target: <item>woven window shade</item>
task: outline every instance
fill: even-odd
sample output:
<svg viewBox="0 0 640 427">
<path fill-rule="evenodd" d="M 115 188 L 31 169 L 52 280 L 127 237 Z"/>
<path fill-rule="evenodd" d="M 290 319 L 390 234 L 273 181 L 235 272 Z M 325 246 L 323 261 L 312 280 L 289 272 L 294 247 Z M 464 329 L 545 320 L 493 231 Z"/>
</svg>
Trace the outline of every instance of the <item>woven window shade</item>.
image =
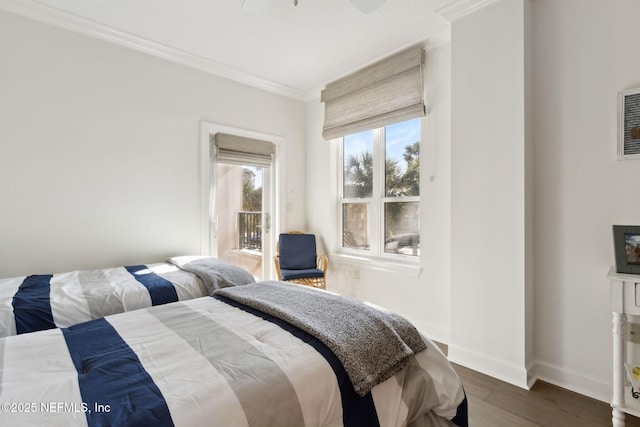
<svg viewBox="0 0 640 427">
<path fill-rule="evenodd" d="M 217 162 L 240 165 L 250 165 L 262 167 L 270 167 L 273 155 L 275 152 L 275 144 L 271 142 L 262 140 L 221 133 L 216 133 L 213 138 L 217 149 Z"/>
<path fill-rule="evenodd" d="M 322 136 L 327 140 L 358 132 L 375 128 L 425 115 L 423 70 L 425 55 L 424 48 L 415 47 L 399 53 L 327 85 L 321 94 L 321 101 L 325 103 L 325 119 Z"/>
</svg>

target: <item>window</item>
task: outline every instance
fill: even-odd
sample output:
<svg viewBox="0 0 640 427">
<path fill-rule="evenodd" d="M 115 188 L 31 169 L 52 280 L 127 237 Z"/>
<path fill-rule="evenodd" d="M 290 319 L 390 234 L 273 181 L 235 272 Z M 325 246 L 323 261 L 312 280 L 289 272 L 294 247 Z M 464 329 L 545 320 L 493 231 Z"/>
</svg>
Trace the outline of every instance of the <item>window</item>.
<svg viewBox="0 0 640 427">
<path fill-rule="evenodd" d="M 343 250 L 374 256 L 397 257 L 420 257 L 420 195 L 419 186 L 420 164 L 420 118 L 410 120 L 379 128 L 345 136 L 339 140 L 341 144 L 341 195 L 340 193 L 342 246 Z"/>
</svg>

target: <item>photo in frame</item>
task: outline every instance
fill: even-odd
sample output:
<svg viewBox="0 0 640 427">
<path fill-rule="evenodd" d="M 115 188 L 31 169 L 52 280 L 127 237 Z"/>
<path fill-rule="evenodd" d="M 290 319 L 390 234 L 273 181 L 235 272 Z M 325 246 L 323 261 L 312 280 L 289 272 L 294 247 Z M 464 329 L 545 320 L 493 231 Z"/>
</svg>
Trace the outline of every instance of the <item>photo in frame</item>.
<svg viewBox="0 0 640 427">
<path fill-rule="evenodd" d="M 613 230 L 614 249 L 617 273 L 640 274 L 640 226 L 614 225 Z"/>
<path fill-rule="evenodd" d="M 629 159 L 640 159 L 640 88 L 626 90 L 619 93 L 618 122 L 618 159 L 622 160 Z"/>
</svg>

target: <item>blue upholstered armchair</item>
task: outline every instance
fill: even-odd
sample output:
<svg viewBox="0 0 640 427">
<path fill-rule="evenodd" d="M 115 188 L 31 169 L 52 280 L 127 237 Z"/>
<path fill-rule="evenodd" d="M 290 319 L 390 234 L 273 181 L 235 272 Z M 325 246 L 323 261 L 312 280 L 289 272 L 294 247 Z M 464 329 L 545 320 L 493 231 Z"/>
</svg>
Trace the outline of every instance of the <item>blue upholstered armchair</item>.
<svg viewBox="0 0 640 427">
<path fill-rule="evenodd" d="M 317 255 L 315 234 L 305 234 L 301 232 L 290 232 L 280 234 L 274 259 L 278 280 L 294 282 L 299 284 L 326 289 L 326 273 L 328 265 L 328 260 L 326 256 L 322 255 Z"/>
</svg>

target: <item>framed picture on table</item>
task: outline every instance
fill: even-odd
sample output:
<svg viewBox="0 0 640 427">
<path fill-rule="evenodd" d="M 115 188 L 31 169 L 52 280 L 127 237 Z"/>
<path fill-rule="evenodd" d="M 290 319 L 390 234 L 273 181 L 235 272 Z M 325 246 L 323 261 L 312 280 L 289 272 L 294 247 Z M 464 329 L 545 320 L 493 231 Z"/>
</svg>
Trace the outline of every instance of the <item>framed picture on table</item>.
<svg viewBox="0 0 640 427">
<path fill-rule="evenodd" d="M 614 225 L 613 229 L 614 249 L 617 273 L 640 274 L 640 226 Z"/>
</svg>

